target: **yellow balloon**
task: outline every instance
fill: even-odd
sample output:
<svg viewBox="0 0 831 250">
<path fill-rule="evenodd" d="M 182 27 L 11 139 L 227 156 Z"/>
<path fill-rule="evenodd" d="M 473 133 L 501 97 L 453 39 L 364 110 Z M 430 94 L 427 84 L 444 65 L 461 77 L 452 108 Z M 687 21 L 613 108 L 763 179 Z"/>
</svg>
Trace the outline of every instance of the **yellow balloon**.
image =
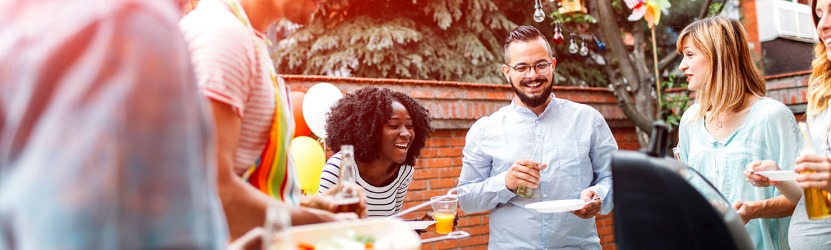
<svg viewBox="0 0 831 250">
<path fill-rule="evenodd" d="M 312 196 L 318 192 L 321 173 L 324 165 L 325 165 L 325 154 L 321 145 L 315 140 L 306 136 L 299 136 L 292 139 L 290 143 L 290 153 L 295 165 L 295 169 L 297 173 L 301 188 L 305 194 Z"/>
</svg>

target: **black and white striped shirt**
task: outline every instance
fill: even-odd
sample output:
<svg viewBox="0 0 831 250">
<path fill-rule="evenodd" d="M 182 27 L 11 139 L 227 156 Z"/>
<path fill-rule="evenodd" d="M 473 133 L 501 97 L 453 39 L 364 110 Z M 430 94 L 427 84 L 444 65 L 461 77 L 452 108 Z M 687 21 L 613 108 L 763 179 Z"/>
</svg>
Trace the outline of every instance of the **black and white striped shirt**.
<svg viewBox="0 0 831 250">
<path fill-rule="evenodd" d="M 398 175 L 395 180 L 386 186 L 378 187 L 372 185 L 368 183 L 357 173 L 357 184 L 363 188 L 367 197 L 367 202 L 368 216 L 373 217 L 386 217 L 394 214 L 401 210 L 406 193 L 414 174 L 414 167 L 406 165 L 399 168 Z M 319 188 L 319 193 L 323 193 L 333 187 L 338 183 L 341 161 L 341 154 L 338 152 L 329 159 L 323 169 L 321 176 Z"/>
</svg>

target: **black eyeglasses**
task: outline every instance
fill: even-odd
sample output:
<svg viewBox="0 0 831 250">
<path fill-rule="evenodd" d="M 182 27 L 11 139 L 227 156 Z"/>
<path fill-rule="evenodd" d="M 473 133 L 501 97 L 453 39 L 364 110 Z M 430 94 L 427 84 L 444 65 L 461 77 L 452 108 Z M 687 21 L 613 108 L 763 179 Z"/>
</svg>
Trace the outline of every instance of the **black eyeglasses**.
<svg viewBox="0 0 831 250">
<path fill-rule="evenodd" d="M 541 75 L 546 74 L 550 72 L 552 63 L 550 62 L 540 62 L 533 65 L 533 66 L 525 64 L 524 63 L 513 66 L 507 65 L 511 68 L 516 72 L 522 74 L 527 77 L 529 73 L 530 73 L 532 68 L 533 68 L 536 73 Z"/>
</svg>

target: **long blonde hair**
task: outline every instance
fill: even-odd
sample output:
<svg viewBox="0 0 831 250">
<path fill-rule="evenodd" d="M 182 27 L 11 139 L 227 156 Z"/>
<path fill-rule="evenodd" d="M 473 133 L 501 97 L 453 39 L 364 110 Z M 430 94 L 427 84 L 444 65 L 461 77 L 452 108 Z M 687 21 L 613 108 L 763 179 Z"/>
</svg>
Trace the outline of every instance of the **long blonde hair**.
<svg viewBox="0 0 831 250">
<path fill-rule="evenodd" d="M 827 49 L 822 41 L 819 41 L 815 48 L 815 58 L 812 62 L 812 73 L 809 82 L 807 98 L 808 102 L 807 112 L 808 116 L 814 116 L 825 110 L 828 106 L 829 98 L 831 98 L 831 65 L 827 57 Z M 818 27 L 819 18 L 815 12 L 812 16 L 815 29 Z M 817 1 L 811 1 L 811 10 L 815 10 L 816 8 Z"/>
<path fill-rule="evenodd" d="M 696 48 L 700 50 L 708 61 L 710 71 L 705 75 L 702 89 L 697 92 L 697 98 L 701 107 L 694 120 L 704 117 L 707 112 L 713 112 L 708 120 L 714 119 L 723 113 L 740 111 L 748 93 L 761 97 L 766 95 L 765 81 L 761 73 L 754 63 L 751 56 L 745 29 L 737 20 L 724 17 L 716 16 L 696 21 L 687 26 L 681 33 L 677 42 L 678 53 L 682 53 L 684 41 L 690 39 Z"/>
</svg>

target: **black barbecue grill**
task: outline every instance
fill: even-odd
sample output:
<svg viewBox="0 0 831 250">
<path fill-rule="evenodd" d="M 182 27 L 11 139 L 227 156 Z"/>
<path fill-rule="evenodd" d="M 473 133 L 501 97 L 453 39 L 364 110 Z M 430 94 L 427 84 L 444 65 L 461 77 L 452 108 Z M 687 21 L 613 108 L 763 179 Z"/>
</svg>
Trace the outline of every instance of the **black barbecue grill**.
<svg viewBox="0 0 831 250">
<path fill-rule="evenodd" d="M 752 244 L 740 218 L 730 206 L 727 200 L 704 178 L 698 173 L 684 164 L 674 159 L 666 157 L 668 127 L 662 123 L 656 123 L 649 151 L 644 152 L 620 151 L 615 153 L 611 162 L 613 177 L 614 221 L 617 247 L 624 250 L 635 249 L 753 249 Z"/>
</svg>

